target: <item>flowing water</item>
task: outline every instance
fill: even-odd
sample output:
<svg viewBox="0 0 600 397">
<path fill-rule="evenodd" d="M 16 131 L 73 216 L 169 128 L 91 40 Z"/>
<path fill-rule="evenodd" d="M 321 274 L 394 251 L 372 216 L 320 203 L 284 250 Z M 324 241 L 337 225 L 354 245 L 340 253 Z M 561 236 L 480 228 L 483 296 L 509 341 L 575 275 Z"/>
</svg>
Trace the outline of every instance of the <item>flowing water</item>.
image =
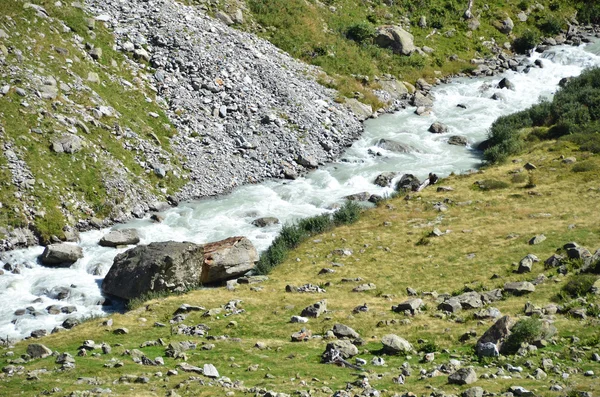
<svg viewBox="0 0 600 397">
<path fill-rule="evenodd" d="M 486 138 L 488 128 L 497 117 L 524 109 L 544 98 L 551 98 L 562 78 L 579 75 L 585 67 L 600 66 L 600 43 L 585 47 L 556 47 L 542 54 L 535 54 L 531 60 L 542 57 L 544 68 L 532 68 L 529 73 L 508 72 L 501 76 L 481 78 L 461 78 L 434 88 L 435 102 L 431 116 L 416 116 L 413 108 L 366 121 L 364 134 L 344 155 L 343 161 L 328 165 L 294 181 L 272 181 L 242 187 L 223 197 L 186 203 L 165 212 L 163 222 L 157 225 L 147 219 L 134 221 L 113 228 L 137 228 L 141 236 L 141 244 L 169 240 L 203 243 L 237 235 L 248 236 L 259 250 L 265 250 L 284 223 L 329 211 L 347 195 L 366 191 L 384 196 L 393 192 L 391 188 L 381 188 L 372 183 L 378 174 L 385 171 L 414 174 L 422 179 L 431 171 L 441 176 L 463 172 L 479 166 L 482 155 L 472 147 Z M 22 339 L 38 328 L 51 330 L 69 317 L 82 318 L 105 314 L 111 307 L 101 307 L 100 285 L 116 254 L 126 250 L 100 247 L 97 243 L 109 229 L 82 233 L 80 244 L 86 256 L 68 269 L 51 269 L 40 266 L 36 260 L 43 246 L 5 253 L 0 262 L 23 265 L 20 274 L 6 273 L 0 276 L 0 338 Z M 381 138 L 400 142 L 413 148 L 409 153 L 401 154 L 380 149 L 374 145 Z M 262 228 L 253 227 L 251 221 L 264 215 L 280 218 L 281 224 Z M 70 314 L 48 315 L 46 309 L 49 305 L 75 306 L 77 311 Z M 435 120 L 450 126 L 447 134 L 432 134 L 427 130 Z M 448 145 L 448 138 L 454 134 L 468 137 L 468 147 Z M 502 77 L 508 77 L 516 87 L 515 91 L 494 88 Z M 61 286 L 70 292 L 66 299 L 57 300 Z M 506 99 L 501 101 L 489 99 L 498 90 Z M 15 316 L 15 310 L 29 308 L 25 315 Z M 101 276 L 91 275 L 99 267 Z M 458 104 L 466 105 L 466 109 L 458 108 Z"/>
</svg>

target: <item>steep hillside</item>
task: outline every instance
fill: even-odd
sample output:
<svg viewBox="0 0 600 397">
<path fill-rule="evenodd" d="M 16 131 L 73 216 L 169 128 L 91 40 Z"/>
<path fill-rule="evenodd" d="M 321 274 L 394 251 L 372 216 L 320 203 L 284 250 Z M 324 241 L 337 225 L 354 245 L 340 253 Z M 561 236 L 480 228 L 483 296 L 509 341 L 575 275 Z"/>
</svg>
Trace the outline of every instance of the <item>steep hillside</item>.
<svg viewBox="0 0 600 397">
<path fill-rule="evenodd" d="M 0 98 L 3 154 L 0 158 L 3 188 L 0 193 L 0 216 L 4 250 L 32 243 L 35 239 L 28 225 L 43 243 L 60 239 L 76 239 L 76 230 L 120 221 L 178 201 L 222 193 L 240 185 L 270 178 L 293 177 L 335 157 L 361 132 L 361 126 L 349 110 L 333 102 L 335 93 L 314 82 L 319 71 L 295 61 L 265 41 L 229 28 L 205 15 L 201 10 L 171 1 L 94 2 L 66 4 L 42 0 L 31 3 L 19 0 L 0 4 L 2 94 Z M 11 232 L 12 227 L 26 228 Z"/>
</svg>

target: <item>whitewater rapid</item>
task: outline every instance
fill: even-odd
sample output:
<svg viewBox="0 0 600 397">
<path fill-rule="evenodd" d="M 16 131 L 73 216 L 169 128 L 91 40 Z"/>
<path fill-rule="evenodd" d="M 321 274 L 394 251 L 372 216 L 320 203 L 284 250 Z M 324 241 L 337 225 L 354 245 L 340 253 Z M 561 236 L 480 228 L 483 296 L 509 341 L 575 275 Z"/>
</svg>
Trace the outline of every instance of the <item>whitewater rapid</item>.
<svg viewBox="0 0 600 397">
<path fill-rule="evenodd" d="M 376 186 L 372 183 L 381 172 L 411 173 L 423 179 L 430 171 L 444 177 L 452 172 L 461 173 L 477 167 L 481 162 L 481 153 L 472 148 L 487 137 L 488 128 L 496 118 L 527 108 L 544 98 L 551 99 L 561 78 L 579 75 L 587 67 L 600 66 L 600 44 L 586 47 L 557 46 L 541 54 L 535 54 L 528 60 L 533 64 L 535 59 L 542 58 L 544 68 L 531 68 L 528 73 L 507 72 L 495 77 L 454 79 L 451 83 L 434 87 L 432 92 L 436 99 L 431 115 L 417 116 L 412 108 L 366 121 L 363 136 L 347 150 L 341 161 L 328 165 L 294 181 L 268 181 L 260 184 L 244 186 L 225 196 L 182 204 L 163 213 L 164 221 L 158 224 L 146 219 L 132 221 L 112 228 L 136 228 L 141 236 L 141 244 L 170 240 L 202 243 L 219 240 L 235 235 L 247 236 L 260 251 L 266 249 L 284 223 L 329 211 L 348 195 L 365 191 L 383 196 L 391 194 L 393 189 Z M 68 269 L 46 268 L 38 264 L 37 259 L 44 247 L 37 247 L 5 253 L 0 258 L 0 267 L 9 264 L 22 266 L 20 275 L 6 271 L 0 278 L 0 338 L 20 339 L 39 329 L 51 330 L 72 316 L 79 319 L 106 314 L 116 306 L 102 306 L 101 282 L 111 265 L 115 255 L 126 250 L 101 247 L 96 243 L 111 229 L 83 232 L 79 244 L 85 256 Z M 413 147 L 409 153 L 402 154 L 386 151 L 374 145 L 381 138 L 400 142 Z M 262 228 L 255 227 L 250 222 L 263 215 L 277 217 L 281 224 Z M 76 312 L 51 315 L 45 309 L 52 305 L 76 307 Z M 448 145 L 448 138 L 454 134 L 468 137 L 468 147 Z M 449 126 L 449 133 L 433 134 L 427 130 L 435 120 Z M 516 87 L 515 91 L 494 88 L 503 77 L 510 79 Z M 490 99 L 495 92 L 501 92 L 506 99 L 500 101 Z M 24 315 L 15 315 L 16 310 L 29 308 Z M 58 294 L 69 293 L 66 299 L 58 300 Z"/>
</svg>

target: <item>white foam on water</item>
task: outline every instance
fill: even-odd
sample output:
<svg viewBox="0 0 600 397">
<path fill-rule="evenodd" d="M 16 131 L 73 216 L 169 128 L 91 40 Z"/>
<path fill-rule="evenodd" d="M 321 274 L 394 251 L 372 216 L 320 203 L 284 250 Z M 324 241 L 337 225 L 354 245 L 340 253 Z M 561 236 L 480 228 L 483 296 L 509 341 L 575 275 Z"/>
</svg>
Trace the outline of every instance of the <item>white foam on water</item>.
<svg viewBox="0 0 600 397">
<path fill-rule="evenodd" d="M 384 196 L 392 193 L 392 189 L 376 186 L 372 183 L 378 174 L 387 171 L 411 173 L 423 179 L 430 171 L 444 177 L 452 172 L 460 173 L 476 167 L 481 163 L 480 153 L 472 149 L 473 145 L 485 139 L 490 125 L 497 118 L 526 108 L 538 102 L 540 98 L 551 98 L 562 78 L 579 75 L 585 67 L 600 66 L 600 56 L 587 52 L 581 47 L 559 46 L 541 54 L 534 54 L 530 61 L 541 58 L 544 68 L 533 68 L 527 73 L 508 72 L 500 76 L 480 78 L 459 78 L 449 84 L 435 87 L 432 92 L 436 98 L 432 114 L 425 116 L 416 116 L 413 108 L 366 121 L 364 134 L 346 153 L 343 161 L 328 165 L 294 181 L 269 181 L 255 185 L 242 186 L 227 196 L 182 204 L 163 213 L 164 222 L 157 224 L 147 219 L 133 221 L 113 228 L 137 228 L 141 236 L 141 244 L 168 240 L 204 243 L 237 235 L 248 236 L 259 250 L 265 250 L 285 223 L 329 211 L 342 201 L 344 196 L 365 191 Z M 0 338 L 8 337 L 14 339 L 26 337 L 35 329 L 51 330 L 69 317 L 83 318 L 103 314 L 111 308 L 103 308 L 100 285 L 116 254 L 127 250 L 100 247 L 97 243 L 110 229 L 82 232 L 80 244 L 85 257 L 66 270 L 42 267 L 36 262 L 44 247 L 34 247 L 2 254 L 0 262 L 23 266 L 19 275 L 7 272 L 0 277 Z M 401 154 L 377 148 L 374 144 L 382 138 L 410 145 L 415 152 Z M 272 215 L 280 220 L 280 224 L 261 229 L 250 224 L 255 218 Z M 49 305 L 75 306 L 78 311 L 68 314 L 49 315 L 46 310 Z M 449 125 L 449 133 L 437 135 L 427 131 L 434 120 Z M 448 145 L 450 135 L 462 135 L 468 138 L 469 146 L 465 147 Z M 494 88 L 503 77 L 510 79 L 516 87 L 515 91 Z M 70 292 L 64 300 L 58 300 L 57 291 L 61 286 Z M 14 314 L 16 310 L 30 307 L 31 313 L 20 316 Z M 506 101 L 495 101 L 490 98 L 496 92 L 501 92 Z M 594 45 L 595 53 L 600 55 L 600 46 Z M 370 154 L 368 150 L 380 152 L 381 156 Z M 458 108 L 458 104 L 466 105 L 466 109 Z"/>
</svg>

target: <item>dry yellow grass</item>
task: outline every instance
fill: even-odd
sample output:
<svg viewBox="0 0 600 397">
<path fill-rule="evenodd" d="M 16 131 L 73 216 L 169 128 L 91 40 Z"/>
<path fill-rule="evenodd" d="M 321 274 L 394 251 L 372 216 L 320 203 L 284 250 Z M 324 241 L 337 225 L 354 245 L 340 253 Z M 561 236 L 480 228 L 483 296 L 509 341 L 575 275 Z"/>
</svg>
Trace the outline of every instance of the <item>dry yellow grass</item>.
<svg viewBox="0 0 600 397">
<path fill-rule="evenodd" d="M 504 314 L 520 316 L 527 300 L 540 307 L 548 304 L 564 284 L 564 279 L 537 262 L 531 274 L 515 274 L 513 264 L 529 253 L 535 254 L 543 261 L 565 243 L 575 241 L 591 249 L 600 248 L 598 236 L 600 216 L 596 210 L 600 192 L 597 173 L 576 173 L 553 152 L 539 149 L 522 156 L 522 160 L 466 176 L 451 176 L 439 184 L 454 187 L 452 192 L 437 192 L 434 187 L 412 196 L 410 200 L 399 197 L 365 213 L 359 222 L 313 238 L 303 244 L 260 285 L 261 290 L 252 290 L 257 285 L 241 285 L 234 292 L 223 288 L 211 288 L 149 302 L 144 307 L 122 315 L 113 315 L 114 327 L 128 327 L 130 335 L 116 336 L 98 325 L 101 320 L 92 320 L 71 331 L 47 337 L 42 342 L 55 350 L 76 352 L 76 347 L 85 339 L 124 344 L 113 352 L 136 348 L 144 341 L 162 338 L 166 341 L 195 339 L 169 334 L 168 328 L 155 328 L 154 322 L 167 322 L 180 304 L 185 303 L 211 308 L 219 307 L 233 299 L 241 299 L 246 313 L 229 317 L 201 317 L 201 312 L 190 315 L 185 324 L 207 323 L 212 329 L 210 335 L 228 335 L 230 339 L 200 342 L 216 344 L 213 350 L 198 350 L 191 353 L 189 362 L 195 365 L 213 362 L 224 376 L 243 380 L 248 387 L 255 386 L 288 392 L 313 389 L 315 395 L 326 395 L 356 379 L 356 371 L 318 363 L 327 340 L 315 339 L 305 343 L 290 343 L 290 335 L 303 325 L 288 323 L 291 315 L 299 315 L 303 308 L 321 299 L 327 299 L 329 313 L 305 325 L 315 334 L 323 334 L 337 322 L 347 324 L 359 332 L 366 343 L 361 349 L 361 357 L 368 360 L 379 353 L 381 336 L 392 332 L 407 339 L 418 349 L 420 338 L 438 345 L 435 364 L 441 364 L 454 355 L 477 367 L 478 374 L 495 374 L 495 367 L 486 368 L 473 359 L 474 340 L 463 344 L 457 341 L 465 331 L 475 330 L 480 336 L 493 322 L 473 320 L 472 310 L 449 317 L 437 315 L 435 298 L 424 296 L 426 312 L 410 318 L 391 311 L 391 306 L 407 299 L 406 287 L 422 292 L 453 293 L 466 287 L 494 289 L 509 281 L 533 279 L 544 272 L 550 279 L 526 297 L 509 297 L 493 304 Z M 589 352 L 582 363 L 571 361 L 569 348 L 563 339 L 571 335 L 597 343 L 598 319 L 579 320 L 557 314 L 555 323 L 559 331 L 558 343 L 527 357 L 505 359 L 520 365 L 531 359 L 535 367 L 525 370 L 523 380 L 481 379 L 475 384 L 493 392 L 504 391 L 515 383 L 537 391 L 537 395 L 556 395 L 548 391 L 549 380 L 542 382 L 524 377 L 536 368 L 543 356 L 551 357 L 565 369 L 579 367 L 566 381 L 551 372 L 549 378 L 576 390 L 600 391 L 597 379 L 583 377 L 581 370 L 591 369 L 599 374 L 600 364 L 589 361 Z M 419 364 L 419 356 L 408 357 L 386 357 L 387 367 L 367 366 L 366 376 L 372 377 L 371 384 L 389 391 L 388 395 L 405 390 L 429 394 L 431 386 L 458 394 L 464 387 L 448 385 L 446 375 L 419 381 L 418 369 L 427 365 Z M 63 390 L 84 390 L 72 380 L 78 376 L 97 376 L 109 385 L 123 373 L 152 373 L 158 369 L 134 365 L 128 357 L 118 357 L 127 364 L 120 370 L 102 368 L 108 357 L 78 359 L 78 369 L 60 382 Z M 165 381 L 150 375 L 150 384 L 110 385 L 118 395 L 161 395 L 190 377 L 182 372 Z M 535 188 L 524 188 L 525 183 L 512 184 L 510 173 L 528 161 L 537 165 Z M 176 391 L 182 395 L 222 395 L 223 389 L 201 385 L 195 381 Z M 323 294 L 285 293 L 286 284 L 301 285 L 307 283 L 319 284 L 328 291 Z M 410 362 L 414 371 L 404 387 L 391 382 L 404 360 Z M 53 386 L 58 375 L 46 374 L 25 390 L 33 393 Z M 477 181 L 491 179 L 508 182 L 506 189 L 482 191 L 473 184 Z M 23 376 L 0 380 L 0 386 L 17 391 Z M 360 293 L 351 290 L 360 283 L 375 283 L 376 290 Z M 164 347 L 142 348 L 150 357 L 164 355 Z M 27 369 L 54 366 L 52 360 L 27 363 Z M 529 238 L 542 233 L 548 238 L 539 245 L 528 245 Z M 321 268 L 332 268 L 332 261 L 343 265 L 330 274 L 318 275 Z M 435 227 L 450 232 L 440 237 L 425 238 Z M 352 249 L 352 255 L 343 257 L 331 253 L 338 248 Z M 381 320 L 411 320 L 384 327 L 376 326 Z M 369 312 L 352 314 L 353 308 L 365 302 Z M 433 204 L 447 201 L 448 211 L 436 211 Z M 18 356 L 25 350 L 28 342 L 21 342 L 14 350 Z M 260 340 L 269 347 L 262 351 L 253 346 Z M 342 278 L 363 278 L 360 282 L 341 282 Z M 174 368 L 178 362 L 167 359 L 167 368 Z M 251 364 L 259 364 L 256 372 L 246 371 Z M 238 324 L 234 327 L 227 327 L 232 319 Z M 590 300 L 598 305 L 598 297 Z M 589 160 L 600 163 L 595 156 Z"/>
</svg>

